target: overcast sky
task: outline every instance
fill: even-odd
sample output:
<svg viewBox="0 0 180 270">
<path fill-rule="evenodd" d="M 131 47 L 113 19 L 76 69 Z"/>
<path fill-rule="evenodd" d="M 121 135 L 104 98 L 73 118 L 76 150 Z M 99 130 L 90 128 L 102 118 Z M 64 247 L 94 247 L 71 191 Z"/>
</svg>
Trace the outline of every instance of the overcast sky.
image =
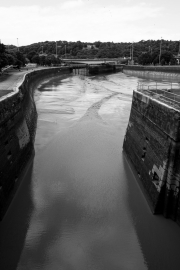
<svg viewBox="0 0 180 270">
<path fill-rule="evenodd" d="M 2 43 L 7 44 L 12 44 L 17 45 L 17 40 L 20 46 L 42 41 L 54 41 L 59 40 L 93 42 L 99 40 L 103 42 L 107 41 L 120 42 L 134 42 L 142 40 L 153 39 L 157 40 L 162 38 L 168 40 L 180 40 L 180 0 L 143 0 L 74 0 L 0 0 L 0 38 Z"/>
</svg>

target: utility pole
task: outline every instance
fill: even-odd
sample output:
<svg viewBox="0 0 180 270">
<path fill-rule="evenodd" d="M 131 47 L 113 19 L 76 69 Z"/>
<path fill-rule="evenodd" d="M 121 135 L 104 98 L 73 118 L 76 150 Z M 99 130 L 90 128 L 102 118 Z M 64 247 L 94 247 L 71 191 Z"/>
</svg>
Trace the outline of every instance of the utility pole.
<svg viewBox="0 0 180 270">
<path fill-rule="evenodd" d="M 132 65 L 133 63 L 133 42 L 132 44 Z"/>
<path fill-rule="evenodd" d="M 18 38 L 17 39 L 17 51 L 19 51 L 19 49 Z"/>
<path fill-rule="evenodd" d="M 159 66 L 160 64 L 161 52 L 162 42 L 162 38 L 161 36 L 160 48 L 159 61 Z"/>
<path fill-rule="evenodd" d="M 65 46 L 65 60 L 66 58 L 66 44 Z"/>
<path fill-rule="evenodd" d="M 133 44 L 134 43 L 130 44 L 130 61 L 132 65 L 133 63 Z"/>
<path fill-rule="evenodd" d="M 131 44 L 130 46 L 130 61 L 131 59 Z"/>
<path fill-rule="evenodd" d="M 56 59 L 57 57 L 57 40 L 56 42 Z"/>
</svg>

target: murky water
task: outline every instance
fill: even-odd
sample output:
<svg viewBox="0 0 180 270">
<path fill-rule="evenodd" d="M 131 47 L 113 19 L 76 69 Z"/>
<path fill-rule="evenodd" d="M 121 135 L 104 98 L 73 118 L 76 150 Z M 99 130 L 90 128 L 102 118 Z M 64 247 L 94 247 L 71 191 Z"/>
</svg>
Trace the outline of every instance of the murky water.
<svg viewBox="0 0 180 270">
<path fill-rule="evenodd" d="M 156 270 L 175 269 L 180 269 L 179 251 L 180 229 L 175 223 L 160 216 L 153 216 L 122 152 L 123 140 L 129 117 L 133 89 L 136 89 L 139 79 L 134 77 L 128 77 L 121 73 L 92 77 L 78 76 L 61 76 L 44 82 L 35 93 L 36 102 L 39 115 L 37 133 L 35 145 L 35 157 L 33 163 L 29 168 L 17 195 L 6 217 L 0 225 L 0 235 L 1 239 L 0 250 L 0 269 L 67 270 L 130 270 L 152 269 Z"/>
</svg>

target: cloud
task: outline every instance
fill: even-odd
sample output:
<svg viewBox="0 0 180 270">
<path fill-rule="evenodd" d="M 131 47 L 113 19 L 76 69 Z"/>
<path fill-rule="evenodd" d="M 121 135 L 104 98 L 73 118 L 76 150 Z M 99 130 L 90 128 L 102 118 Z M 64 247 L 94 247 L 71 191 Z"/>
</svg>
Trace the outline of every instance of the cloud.
<svg viewBox="0 0 180 270">
<path fill-rule="evenodd" d="M 161 8 L 154 8 L 153 6 L 144 4 L 125 6 L 109 4 L 94 6 L 91 1 L 73 0 L 75 1 L 67 1 L 57 6 L 49 6 L 43 8 L 37 5 L 32 6 L 8 7 L 0 7 L 0 29 L 2 42 L 9 44 L 16 44 L 16 38 L 19 37 L 19 46 L 47 40 L 62 40 L 77 41 L 75 40 L 90 41 L 100 40 L 105 41 L 112 40 L 115 42 L 122 41 L 123 36 L 126 40 L 128 37 L 132 40 L 137 33 L 137 28 L 138 30 L 144 29 L 145 25 L 160 18 Z"/>
<path fill-rule="evenodd" d="M 68 9 L 76 7 L 80 7 L 83 6 L 83 1 L 81 0 L 77 0 L 75 1 L 68 1 L 64 2 L 61 6 L 62 9 Z"/>
</svg>

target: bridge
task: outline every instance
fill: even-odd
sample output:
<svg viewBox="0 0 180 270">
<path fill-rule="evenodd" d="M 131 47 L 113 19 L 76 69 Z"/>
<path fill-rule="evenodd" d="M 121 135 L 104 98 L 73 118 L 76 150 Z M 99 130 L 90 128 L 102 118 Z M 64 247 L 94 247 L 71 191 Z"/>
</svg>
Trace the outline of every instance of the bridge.
<svg viewBox="0 0 180 270">
<path fill-rule="evenodd" d="M 97 74 L 107 72 L 118 71 L 122 71 L 123 69 L 124 64 L 119 64 L 119 61 L 121 61 L 121 59 L 113 59 L 105 58 L 103 59 L 62 59 L 63 62 L 67 64 L 70 67 L 74 74 L 83 74 L 81 75 Z"/>
</svg>

